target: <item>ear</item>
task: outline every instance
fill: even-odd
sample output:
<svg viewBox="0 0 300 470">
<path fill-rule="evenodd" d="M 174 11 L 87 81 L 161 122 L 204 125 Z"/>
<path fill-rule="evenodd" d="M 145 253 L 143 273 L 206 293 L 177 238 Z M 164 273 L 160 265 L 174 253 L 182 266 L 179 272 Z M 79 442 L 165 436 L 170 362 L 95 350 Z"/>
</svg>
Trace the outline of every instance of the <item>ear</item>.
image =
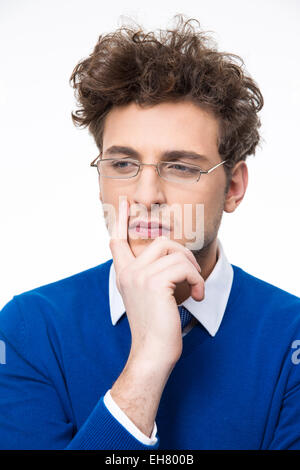
<svg viewBox="0 0 300 470">
<path fill-rule="evenodd" d="M 247 188 L 248 182 L 248 169 L 246 163 L 243 161 L 241 161 L 236 164 L 232 170 L 231 176 L 231 180 L 229 186 L 225 199 L 224 206 L 224 211 L 230 213 L 235 210 L 242 200 L 245 194 Z"/>
</svg>

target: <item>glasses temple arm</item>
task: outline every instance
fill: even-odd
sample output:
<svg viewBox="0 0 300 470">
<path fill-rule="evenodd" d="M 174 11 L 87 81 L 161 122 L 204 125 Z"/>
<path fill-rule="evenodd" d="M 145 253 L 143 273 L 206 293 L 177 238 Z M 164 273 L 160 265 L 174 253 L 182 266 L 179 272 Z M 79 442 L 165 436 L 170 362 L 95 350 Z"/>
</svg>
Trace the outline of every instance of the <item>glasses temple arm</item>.
<svg viewBox="0 0 300 470">
<path fill-rule="evenodd" d="M 213 167 L 206 171 L 205 172 L 205 173 L 209 173 L 218 167 L 226 162 L 227 162 L 227 160 L 223 160 L 223 161 L 219 163 Z"/>
<path fill-rule="evenodd" d="M 90 164 L 90 166 L 97 166 L 95 163 L 101 155 L 100 153 Z"/>
</svg>

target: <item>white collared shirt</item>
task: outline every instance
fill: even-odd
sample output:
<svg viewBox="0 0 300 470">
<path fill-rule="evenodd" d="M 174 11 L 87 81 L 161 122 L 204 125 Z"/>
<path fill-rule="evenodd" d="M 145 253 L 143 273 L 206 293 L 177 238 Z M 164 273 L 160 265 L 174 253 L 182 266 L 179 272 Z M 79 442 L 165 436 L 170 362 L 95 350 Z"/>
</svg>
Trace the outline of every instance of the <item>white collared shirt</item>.
<svg viewBox="0 0 300 470">
<path fill-rule="evenodd" d="M 218 238 L 217 261 L 211 273 L 205 281 L 205 298 L 201 301 L 197 301 L 190 297 L 180 304 L 187 308 L 196 320 L 186 326 L 182 333 L 184 337 L 193 327 L 198 320 L 202 324 L 211 336 L 215 336 L 220 326 L 226 307 L 230 293 L 233 280 L 233 269 L 226 257 L 221 243 Z M 150 438 L 141 432 L 127 416 L 118 406 L 112 398 L 108 389 L 104 397 L 104 403 L 112 415 L 137 439 L 146 445 L 154 445 L 157 441 L 156 435 L 157 429 L 156 423 L 154 423 L 154 427 Z M 113 262 L 110 267 L 109 280 L 109 296 L 111 320 L 114 326 L 126 311 L 122 297 L 116 285 L 116 275 Z"/>
</svg>

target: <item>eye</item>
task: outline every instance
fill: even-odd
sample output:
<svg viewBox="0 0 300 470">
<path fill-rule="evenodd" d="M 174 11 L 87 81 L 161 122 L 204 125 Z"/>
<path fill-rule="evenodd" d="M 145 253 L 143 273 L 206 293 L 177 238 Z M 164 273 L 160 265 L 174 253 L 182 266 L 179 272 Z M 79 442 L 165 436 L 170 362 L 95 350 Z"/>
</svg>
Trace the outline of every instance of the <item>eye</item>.
<svg viewBox="0 0 300 470">
<path fill-rule="evenodd" d="M 135 162 L 122 158 L 118 159 L 116 159 L 111 161 L 111 164 L 112 168 L 117 169 L 125 169 L 132 168 L 136 167 L 137 164 Z"/>
<path fill-rule="evenodd" d="M 167 165 L 166 169 L 170 171 L 175 171 L 183 173 L 194 171 L 195 171 L 195 169 L 191 167 L 178 163 L 171 164 L 171 163 Z"/>
<path fill-rule="evenodd" d="M 132 163 L 131 162 L 123 161 L 113 161 L 112 164 L 113 167 L 116 168 L 126 168 L 126 165 L 132 165 Z"/>
<path fill-rule="evenodd" d="M 174 164 L 169 166 L 172 167 L 170 168 L 177 170 L 185 171 L 189 169 L 189 168 L 181 164 Z"/>
</svg>

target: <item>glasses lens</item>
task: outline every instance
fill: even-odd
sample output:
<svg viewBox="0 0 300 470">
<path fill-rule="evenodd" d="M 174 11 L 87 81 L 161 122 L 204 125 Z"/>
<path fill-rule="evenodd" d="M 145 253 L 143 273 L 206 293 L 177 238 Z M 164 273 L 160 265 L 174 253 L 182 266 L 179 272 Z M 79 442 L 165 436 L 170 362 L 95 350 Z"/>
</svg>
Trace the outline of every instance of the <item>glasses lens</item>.
<svg viewBox="0 0 300 470">
<path fill-rule="evenodd" d="M 99 171 L 104 177 L 115 178 L 130 178 L 134 176 L 138 173 L 138 169 L 139 167 L 137 163 L 132 162 L 125 159 L 103 159 L 98 161 L 98 167 Z"/>
<path fill-rule="evenodd" d="M 186 182 L 188 183 L 195 182 L 199 179 L 200 173 L 199 169 L 192 165 L 180 163 L 172 162 L 162 162 L 159 166 L 160 176 L 170 181 L 182 183 L 180 182 Z"/>
</svg>

